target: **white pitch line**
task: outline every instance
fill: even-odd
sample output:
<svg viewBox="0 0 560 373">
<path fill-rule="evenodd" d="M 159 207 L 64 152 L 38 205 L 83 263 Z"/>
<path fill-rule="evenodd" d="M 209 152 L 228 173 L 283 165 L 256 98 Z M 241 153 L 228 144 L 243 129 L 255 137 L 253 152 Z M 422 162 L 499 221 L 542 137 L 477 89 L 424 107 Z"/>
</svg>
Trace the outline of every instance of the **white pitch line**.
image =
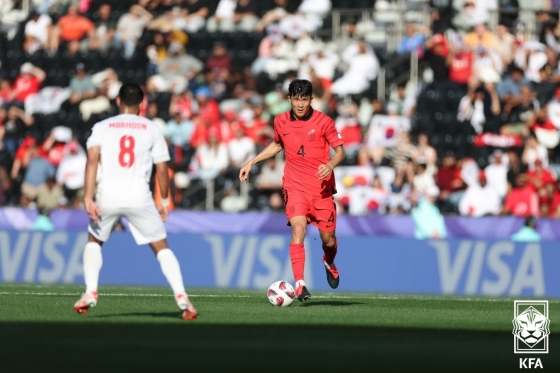
<svg viewBox="0 0 560 373">
<path fill-rule="evenodd" d="M 386 300 L 418 300 L 441 301 L 465 301 L 488 302 L 512 302 L 514 298 L 460 298 L 438 297 L 408 296 L 386 296 L 364 295 L 349 296 L 333 295 L 316 295 L 312 298 L 325 299 L 359 299 Z M 81 292 L 69 293 L 39 292 L 0 292 L 0 295 L 20 295 L 43 296 L 72 296 L 81 295 Z M 99 296 L 104 297 L 171 297 L 174 295 L 168 294 L 138 293 L 136 294 L 113 293 L 100 293 Z M 189 297 L 220 298 L 242 298 L 261 297 L 261 294 L 247 295 L 208 294 L 189 294 Z M 560 303 L 560 300 L 549 300 L 549 303 Z"/>
</svg>

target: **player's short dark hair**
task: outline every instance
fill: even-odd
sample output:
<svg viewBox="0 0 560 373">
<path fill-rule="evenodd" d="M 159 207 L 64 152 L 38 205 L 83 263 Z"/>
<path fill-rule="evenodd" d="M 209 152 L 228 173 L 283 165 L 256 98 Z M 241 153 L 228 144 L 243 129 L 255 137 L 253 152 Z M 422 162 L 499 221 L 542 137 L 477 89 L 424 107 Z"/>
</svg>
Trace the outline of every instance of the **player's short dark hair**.
<svg viewBox="0 0 560 373">
<path fill-rule="evenodd" d="M 289 84 L 288 93 L 290 97 L 295 97 L 299 96 L 301 97 L 312 96 L 312 90 L 313 92 L 312 84 L 310 81 L 302 79 L 295 79 Z"/>
<path fill-rule="evenodd" d="M 134 83 L 124 83 L 120 89 L 118 97 L 119 97 L 122 105 L 130 107 L 134 107 L 140 105 L 144 98 L 144 93 L 141 87 Z"/>
</svg>

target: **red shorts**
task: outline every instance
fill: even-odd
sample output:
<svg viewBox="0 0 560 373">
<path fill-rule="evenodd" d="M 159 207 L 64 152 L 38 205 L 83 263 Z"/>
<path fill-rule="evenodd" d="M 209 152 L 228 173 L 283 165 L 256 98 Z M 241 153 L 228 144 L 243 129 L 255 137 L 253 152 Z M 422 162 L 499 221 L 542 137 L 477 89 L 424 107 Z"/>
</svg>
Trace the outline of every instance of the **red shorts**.
<svg viewBox="0 0 560 373">
<path fill-rule="evenodd" d="M 285 212 L 288 220 L 298 216 L 305 216 L 308 224 L 310 223 L 317 227 L 320 231 L 327 232 L 334 232 L 336 228 L 337 213 L 335 204 L 332 196 L 327 197 L 313 196 L 300 192 L 289 192 L 283 189 L 283 193 L 285 205 Z"/>
</svg>

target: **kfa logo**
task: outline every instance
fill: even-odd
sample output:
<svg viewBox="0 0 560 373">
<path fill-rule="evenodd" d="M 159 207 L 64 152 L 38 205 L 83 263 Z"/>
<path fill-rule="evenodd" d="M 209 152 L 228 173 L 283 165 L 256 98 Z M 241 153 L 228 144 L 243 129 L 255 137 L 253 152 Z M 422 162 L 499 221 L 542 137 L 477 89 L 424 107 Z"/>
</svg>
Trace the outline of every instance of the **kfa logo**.
<svg viewBox="0 0 560 373">
<path fill-rule="evenodd" d="M 514 334 L 514 352 L 527 354 L 536 353 L 548 353 L 550 328 L 549 330 L 550 321 L 548 318 L 548 301 L 530 301 L 516 300 L 514 303 L 513 336 Z"/>
</svg>

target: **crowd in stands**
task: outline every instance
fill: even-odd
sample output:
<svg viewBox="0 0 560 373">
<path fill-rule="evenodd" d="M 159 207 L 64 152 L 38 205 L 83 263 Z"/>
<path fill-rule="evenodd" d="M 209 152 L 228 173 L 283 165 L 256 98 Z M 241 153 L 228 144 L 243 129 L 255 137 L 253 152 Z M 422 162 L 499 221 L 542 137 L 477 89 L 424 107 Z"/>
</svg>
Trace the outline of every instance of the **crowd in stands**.
<svg viewBox="0 0 560 373">
<path fill-rule="evenodd" d="M 431 18 L 430 24 L 410 18 L 394 53 L 367 40 L 376 19 L 343 18 L 341 41 L 319 36 L 319 30 L 332 27 L 330 13 L 335 8 L 362 8 L 381 12 L 394 5 L 387 1 L 285 0 L 124 0 L 116 2 L 92 0 L 32 0 L 33 10 L 25 15 L 0 0 L 0 8 L 7 10 L 0 26 L 0 140 L 0 196 L 2 205 L 36 206 L 48 208 L 81 208 L 86 139 L 95 123 L 118 112 L 114 101 L 122 82 L 132 81 L 141 84 L 147 94 L 141 114 L 159 123 L 168 141 L 172 158 L 170 170 L 174 208 L 205 208 L 206 191 L 212 181 L 216 207 L 232 212 L 244 207 L 239 195 L 238 169 L 273 139 L 273 117 L 291 108 L 285 96 L 288 83 L 297 76 L 313 82 L 313 107 L 331 116 L 345 141 L 347 160 L 336 171 L 338 191 L 335 197 L 340 213 L 359 215 L 434 212 L 418 203 L 425 200 L 443 213 L 473 216 L 500 215 L 560 218 L 560 193 L 556 175 L 560 170 L 560 74 L 559 70 L 560 34 L 556 1 L 491 1 L 487 0 L 425 1 L 422 6 Z M 249 209 L 282 211 L 281 185 L 283 158 L 278 156 L 254 168 L 249 195 Z M 388 97 L 378 97 L 377 80 L 381 65 L 392 59 L 413 54 L 420 58 L 420 85 L 409 82 L 388 85 Z M 521 7 L 536 9 L 537 32 L 535 37 L 527 36 L 519 11 Z M 503 11 L 495 28 L 489 29 L 491 15 L 499 7 Z M 406 72 L 398 64 L 392 73 Z"/>
</svg>

